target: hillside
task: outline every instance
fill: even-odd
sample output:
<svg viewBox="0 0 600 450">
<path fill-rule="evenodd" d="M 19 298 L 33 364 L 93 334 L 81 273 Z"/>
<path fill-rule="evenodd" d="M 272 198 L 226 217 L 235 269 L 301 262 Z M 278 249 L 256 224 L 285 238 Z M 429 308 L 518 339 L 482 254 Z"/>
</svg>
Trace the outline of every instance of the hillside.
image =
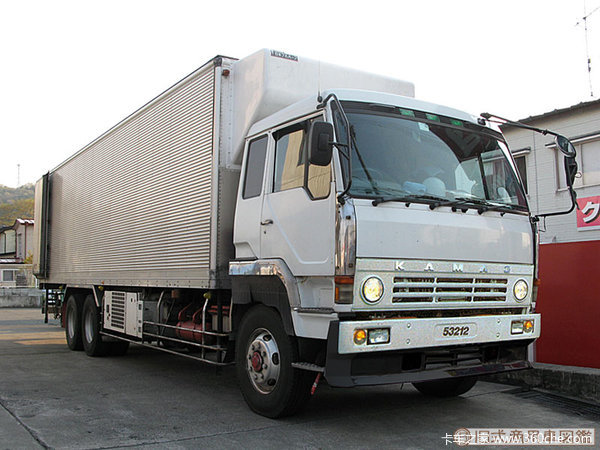
<svg viewBox="0 0 600 450">
<path fill-rule="evenodd" d="M 9 203 L 18 200 L 23 199 L 34 198 L 34 185 L 30 183 L 21 186 L 17 188 L 11 188 L 0 184 L 0 204 Z"/>
<path fill-rule="evenodd" d="M 34 184 L 27 184 L 17 188 L 11 188 L 0 184 L 0 226 L 11 226 L 17 218 L 33 218 L 34 210 Z"/>
</svg>

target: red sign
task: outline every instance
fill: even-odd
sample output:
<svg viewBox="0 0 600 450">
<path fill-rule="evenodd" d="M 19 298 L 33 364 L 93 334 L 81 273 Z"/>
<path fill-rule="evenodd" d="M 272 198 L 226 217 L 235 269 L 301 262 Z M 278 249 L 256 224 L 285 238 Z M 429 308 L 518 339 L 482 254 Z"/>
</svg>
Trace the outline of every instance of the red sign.
<svg viewBox="0 0 600 450">
<path fill-rule="evenodd" d="M 577 201 L 579 208 L 576 213 L 577 215 L 577 229 L 593 229 L 600 228 L 600 196 L 593 196 L 595 197 L 578 198 Z"/>
</svg>

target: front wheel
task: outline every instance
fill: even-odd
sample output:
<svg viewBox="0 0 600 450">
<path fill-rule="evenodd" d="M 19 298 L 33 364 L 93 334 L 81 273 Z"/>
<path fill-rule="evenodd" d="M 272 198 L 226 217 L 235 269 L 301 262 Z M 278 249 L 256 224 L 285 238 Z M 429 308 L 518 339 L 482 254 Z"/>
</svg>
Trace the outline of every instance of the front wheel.
<svg viewBox="0 0 600 450">
<path fill-rule="evenodd" d="M 279 315 L 275 310 L 259 305 L 248 311 L 242 321 L 236 344 L 236 367 L 238 382 L 245 400 L 251 409 L 257 413 L 270 418 L 278 418 L 294 414 L 304 406 L 310 397 L 311 373 L 293 368 L 291 364 L 296 361 L 298 353 L 294 338 L 286 334 Z"/>
<path fill-rule="evenodd" d="M 452 397 L 461 395 L 473 388 L 476 383 L 477 379 L 473 377 L 464 377 L 462 378 L 455 378 L 413 383 L 413 386 L 420 392 L 425 395 L 437 397 Z"/>
</svg>

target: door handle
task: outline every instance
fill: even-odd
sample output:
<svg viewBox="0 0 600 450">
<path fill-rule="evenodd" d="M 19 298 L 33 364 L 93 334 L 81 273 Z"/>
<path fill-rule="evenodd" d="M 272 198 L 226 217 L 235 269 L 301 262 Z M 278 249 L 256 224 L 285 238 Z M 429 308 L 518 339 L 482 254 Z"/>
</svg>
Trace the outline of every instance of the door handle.
<svg viewBox="0 0 600 450">
<path fill-rule="evenodd" d="M 273 224 L 273 220 L 271 219 L 266 219 L 262 221 L 261 220 L 261 225 L 268 225 Z"/>
</svg>

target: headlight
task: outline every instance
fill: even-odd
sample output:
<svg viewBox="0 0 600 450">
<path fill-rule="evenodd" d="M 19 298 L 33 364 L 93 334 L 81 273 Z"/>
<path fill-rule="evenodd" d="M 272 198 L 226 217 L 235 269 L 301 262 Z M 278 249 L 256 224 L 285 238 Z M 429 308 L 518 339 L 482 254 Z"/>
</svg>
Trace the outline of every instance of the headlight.
<svg viewBox="0 0 600 450">
<path fill-rule="evenodd" d="M 375 303 L 379 301 L 383 295 L 384 289 L 383 282 L 377 277 L 369 277 L 363 282 L 361 292 L 364 301 L 371 304 Z"/>
<path fill-rule="evenodd" d="M 528 285 L 526 281 L 522 279 L 519 279 L 515 284 L 513 288 L 513 293 L 517 301 L 519 301 L 519 302 L 524 300 L 528 293 Z"/>
</svg>

